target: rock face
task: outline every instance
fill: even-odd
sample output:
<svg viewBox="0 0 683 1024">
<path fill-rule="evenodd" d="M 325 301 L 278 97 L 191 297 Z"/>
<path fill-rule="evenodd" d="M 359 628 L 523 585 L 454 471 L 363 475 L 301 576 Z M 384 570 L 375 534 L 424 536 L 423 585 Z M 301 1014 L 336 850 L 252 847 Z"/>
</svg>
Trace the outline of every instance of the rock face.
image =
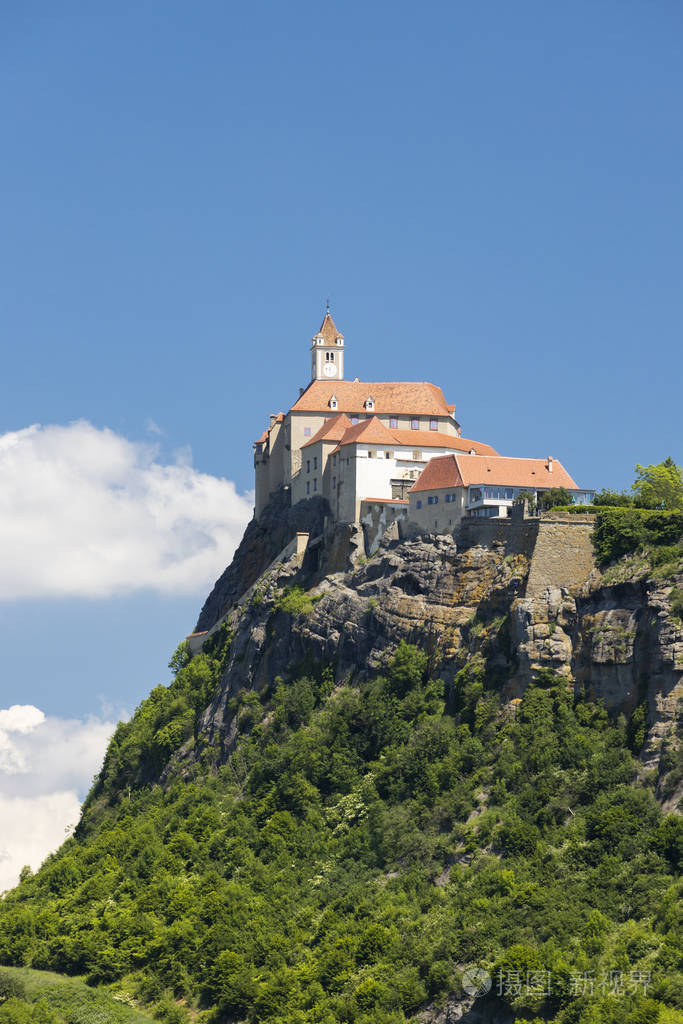
<svg viewBox="0 0 683 1024">
<path fill-rule="evenodd" d="M 230 611 L 227 621 L 234 638 L 218 692 L 203 719 L 202 729 L 210 742 L 219 742 L 226 757 L 237 733 L 229 702 L 242 688 L 261 690 L 279 676 L 287 680 L 323 665 L 330 666 L 337 682 L 379 672 L 401 640 L 420 644 L 430 653 L 431 671 L 450 683 L 472 657 L 484 665 L 487 685 L 498 686 L 509 702 L 520 696 L 533 677 L 545 669 L 566 676 L 568 686 L 604 701 L 610 712 L 630 715 L 639 704 L 646 707 L 647 734 L 641 757 L 644 769 L 659 772 L 661 799 L 671 806 L 681 794 L 666 788 L 667 765 L 677 744 L 676 727 L 683 696 L 683 628 L 670 614 L 668 594 L 672 586 L 647 580 L 604 586 L 595 573 L 578 588 L 540 587 L 537 576 L 533 596 L 525 596 L 530 560 L 524 553 L 508 554 L 502 541 L 458 551 L 451 536 L 425 537 L 401 542 L 384 540 L 372 559 L 360 559 L 352 570 L 315 577 L 298 565 L 278 565 L 261 578 L 250 601 Z M 293 584 L 306 588 L 314 600 L 297 615 L 282 609 L 283 590 Z M 208 618 L 217 607 L 224 607 L 237 586 L 227 572 L 216 585 Z M 258 559 L 248 560 L 257 536 L 252 534 L 241 557 L 243 566 L 257 566 Z"/>
<path fill-rule="evenodd" d="M 215 584 L 202 609 L 195 630 L 200 631 L 209 629 L 242 594 L 247 590 L 294 537 L 297 531 L 308 532 L 312 536 L 322 535 L 325 516 L 330 512 L 326 499 L 315 497 L 298 503 L 295 508 L 291 508 L 289 494 L 283 490 L 275 494 L 258 519 L 252 519 L 248 526 L 232 561 Z"/>
</svg>

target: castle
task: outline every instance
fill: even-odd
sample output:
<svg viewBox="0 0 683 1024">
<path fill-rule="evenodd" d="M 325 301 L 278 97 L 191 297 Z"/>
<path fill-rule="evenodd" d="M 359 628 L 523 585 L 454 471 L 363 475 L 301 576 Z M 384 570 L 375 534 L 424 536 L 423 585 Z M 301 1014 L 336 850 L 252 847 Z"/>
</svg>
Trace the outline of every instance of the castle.
<svg viewBox="0 0 683 1024">
<path fill-rule="evenodd" d="M 510 459 L 501 456 L 489 445 L 462 437 L 453 404 L 448 404 L 440 387 L 427 382 L 367 382 L 344 379 L 345 342 L 328 309 L 311 346 L 311 381 L 287 413 L 271 414 L 268 427 L 254 445 L 255 485 L 255 515 L 258 519 L 272 494 L 281 489 L 289 490 L 291 505 L 317 495 L 326 499 L 336 523 L 359 524 L 371 506 L 385 506 L 390 518 L 410 519 L 425 530 L 448 531 L 464 516 L 505 516 L 521 490 L 536 495 L 552 488 L 565 487 L 577 502 L 591 501 L 592 492 L 582 491 L 556 459 Z M 450 515 L 434 515 L 437 504 Z"/>
</svg>

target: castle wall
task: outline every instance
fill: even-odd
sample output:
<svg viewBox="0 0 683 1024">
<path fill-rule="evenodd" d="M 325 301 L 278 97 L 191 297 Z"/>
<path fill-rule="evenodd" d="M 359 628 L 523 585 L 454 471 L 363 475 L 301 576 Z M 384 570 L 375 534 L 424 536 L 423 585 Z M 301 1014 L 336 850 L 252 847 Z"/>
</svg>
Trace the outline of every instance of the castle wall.
<svg viewBox="0 0 683 1024">
<path fill-rule="evenodd" d="M 532 597 L 541 596 L 549 585 L 567 589 L 585 582 L 595 565 L 591 536 L 596 516 L 552 512 L 541 518 L 538 528 L 538 536 L 534 548 L 525 596 Z"/>
</svg>

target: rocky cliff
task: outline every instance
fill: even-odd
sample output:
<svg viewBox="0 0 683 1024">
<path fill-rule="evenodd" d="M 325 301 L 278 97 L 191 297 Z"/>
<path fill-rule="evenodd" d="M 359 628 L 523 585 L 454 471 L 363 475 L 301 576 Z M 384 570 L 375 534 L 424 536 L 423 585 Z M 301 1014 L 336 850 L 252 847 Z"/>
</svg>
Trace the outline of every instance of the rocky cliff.
<svg viewBox="0 0 683 1024">
<path fill-rule="evenodd" d="M 279 553 L 294 537 L 299 530 L 315 536 L 322 534 L 325 516 L 330 512 L 327 503 L 322 497 L 316 497 L 300 502 L 292 509 L 288 492 L 282 490 L 274 494 L 258 519 L 254 518 L 248 525 L 231 563 L 220 576 L 204 604 L 195 627 L 197 631 L 208 630 L 259 577 Z"/>
<path fill-rule="evenodd" d="M 671 771 L 677 750 L 676 728 L 683 692 L 683 632 L 680 621 L 671 617 L 668 597 L 672 583 L 646 578 L 609 584 L 586 564 L 583 581 L 573 587 L 543 586 L 531 546 L 526 555 L 516 546 L 486 536 L 486 547 L 475 543 L 461 551 L 450 535 L 382 543 L 376 554 L 344 572 L 314 577 L 296 561 L 277 566 L 261 578 L 249 602 L 228 612 L 227 622 L 235 638 L 214 700 L 203 716 L 202 729 L 210 742 L 220 741 L 226 757 L 235 740 L 237 727 L 230 701 L 244 687 L 260 691 L 277 676 L 291 680 L 306 664 L 330 665 L 337 683 L 379 672 L 402 639 L 428 649 L 433 671 L 452 686 L 465 665 L 482 665 L 486 686 L 499 688 L 513 708 L 530 681 L 545 670 L 564 676 L 575 692 L 603 700 L 611 713 L 631 716 L 637 708 L 643 720 L 642 742 L 638 741 L 644 771 L 657 771 L 659 798 L 671 808 L 680 799 L 680 785 Z M 294 610 L 282 597 L 294 585 L 310 595 Z M 526 596 L 531 564 L 535 563 L 533 596 Z M 220 598 L 211 598 L 218 607 L 231 591 L 224 583 Z M 230 581 L 232 569 L 220 579 Z"/>
</svg>

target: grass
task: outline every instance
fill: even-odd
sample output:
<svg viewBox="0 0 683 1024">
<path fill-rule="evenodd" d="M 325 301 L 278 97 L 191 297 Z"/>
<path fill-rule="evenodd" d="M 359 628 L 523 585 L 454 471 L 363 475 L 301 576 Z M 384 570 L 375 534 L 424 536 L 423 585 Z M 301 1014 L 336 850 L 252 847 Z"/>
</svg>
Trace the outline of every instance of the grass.
<svg viewBox="0 0 683 1024">
<path fill-rule="evenodd" d="M 153 1018 L 137 1009 L 124 1004 L 105 991 L 89 987 L 82 978 L 65 976 L 54 973 L 14 967 L 0 967 L 0 974 L 16 980 L 23 989 L 27 1002 L 35 1002 L 42 998 L 54 1012 L 67 1024 L 148 1024 Z"/>
</svg>

